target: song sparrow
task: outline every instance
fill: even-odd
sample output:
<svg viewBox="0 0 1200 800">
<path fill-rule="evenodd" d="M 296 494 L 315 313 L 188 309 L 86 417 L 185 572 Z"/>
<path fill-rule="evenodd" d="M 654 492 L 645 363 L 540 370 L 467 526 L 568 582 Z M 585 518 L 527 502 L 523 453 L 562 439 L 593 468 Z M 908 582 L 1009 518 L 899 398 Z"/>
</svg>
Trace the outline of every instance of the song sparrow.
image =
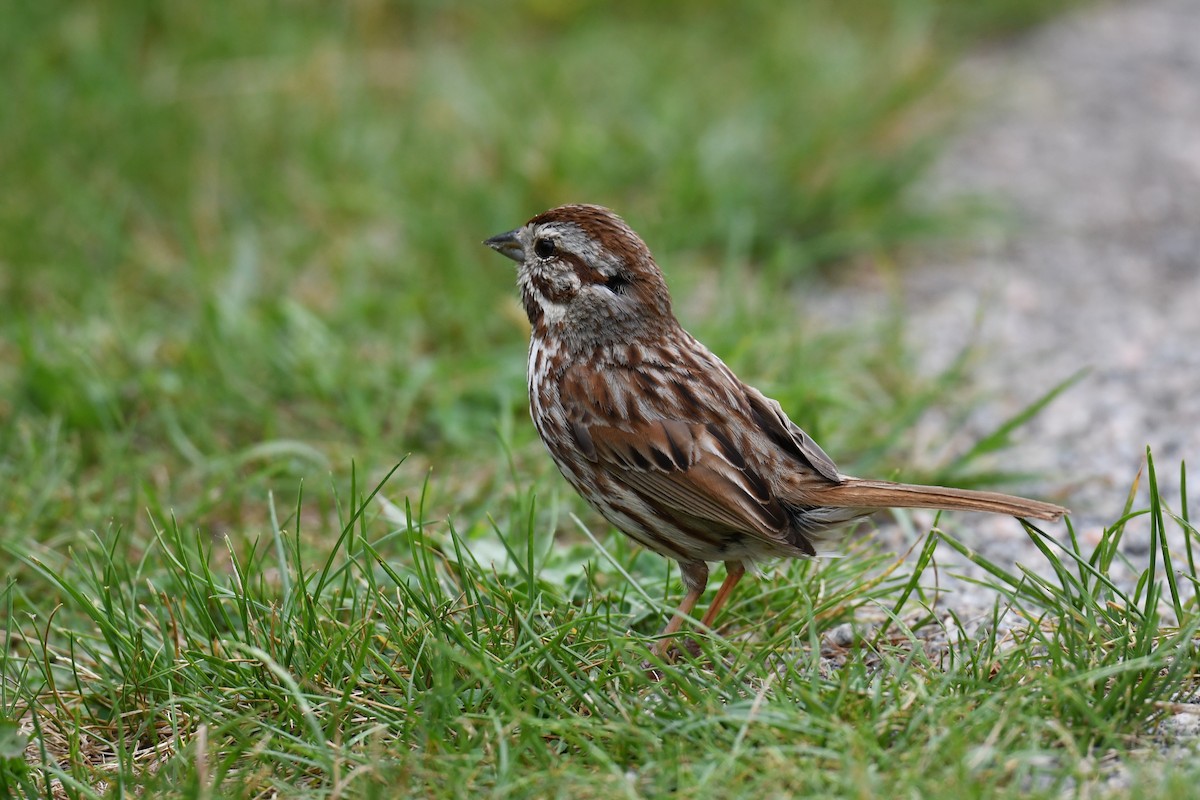
<svg viewBox="0 0 1200 800">
<path fill-rule="evenodd" d="M 489 238 L 484 244 L 519 263 L 518 286 L 532 329 L 528 361 L 528 386 L 531 416 L 542 439 L 563 475 L 606 519 L 638 543 L 679 563 L 686 596 L 653 648 L 661 656 L 708 584 L 708 562 L 725 561 L 726 577 L 701 623 L 709 628 L 750 562 L 777 557 L 812 557 L 816 542 L 842 525 L 888 507 L 963 509 L 1056 521 L 1067 510 L 1053 504 L 995 493 L 861 479 L 841 474 L 829 456 L 770 399 L 738 379 L 725 364 L 685 330 L 675 318 L 664 277 L 644 242 L 613 211 L 594 205 L 566 205 L 535 216 L 521 228 Z"/>
</svg>

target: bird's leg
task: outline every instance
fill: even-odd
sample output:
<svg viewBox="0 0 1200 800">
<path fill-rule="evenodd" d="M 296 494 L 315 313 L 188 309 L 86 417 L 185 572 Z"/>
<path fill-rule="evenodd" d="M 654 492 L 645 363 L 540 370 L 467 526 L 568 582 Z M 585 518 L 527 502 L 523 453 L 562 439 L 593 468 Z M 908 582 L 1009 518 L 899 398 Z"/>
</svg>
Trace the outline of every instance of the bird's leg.
<svg viewBox="0 0 1200 800">
<path fill-rule="evenodd" d="M 675 614 L 659 634 L 659 638 L 651 648 L 652 652 L 657 656 L 664 657 L 672 644 L 671 635 L 677 632 L 682 627 L 685 617 L 689 615 L 694 608 L 704 590 L 689 590 L 683 599 Z"/>
<path fill-rule="evenodd" d="M 714 599 L 710 605 L 702 621 L 704 627 L 711 628 L 719 612 L 737 584 L 744 575 L 746 570 L 743 561 L 726 561 L 726 575 Z"/>
<path fill-rule="evenodd" d="M 660 658 L 664 658 L 672 643 L 670 636 L 680 629 L 686 617 L 690 615 L 707 586 L 708 576 L 708 566 L 703 562 L 680 562 L 682 582 L 687 591 L 676 612 L 659 634 L 659 638 L 651 648 L 652 652 Z"/>
</svg>

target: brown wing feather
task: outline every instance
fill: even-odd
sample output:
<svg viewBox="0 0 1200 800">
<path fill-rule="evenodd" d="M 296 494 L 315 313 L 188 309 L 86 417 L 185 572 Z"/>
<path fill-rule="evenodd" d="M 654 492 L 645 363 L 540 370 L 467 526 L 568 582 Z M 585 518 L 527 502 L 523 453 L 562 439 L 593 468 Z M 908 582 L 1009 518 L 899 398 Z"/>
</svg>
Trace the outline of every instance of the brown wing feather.
<svg viewBox="0 0 1200 800">
<path fill-rule="evenodd" d="M 762 493 L 762 482 L 746 475 L 747 467 L 738 467 L 714 453 L 704 440 L 711 435 L 704 425 L 683 423 L 677 420 L 659 420 L 635 424 L 628 430 L 605 426 L 591 426 L 588 433 L 597 461 L 618 475 L 652 505 L 684 514 L 717 529 L 754 533 L 777 539 L 788 528 L 790 520 L 782 504 L 768 493 Z"/>
<path fill-rule="evenodd" d="M 792 546 L 792 512 L 774 493 L 730 418 L 750 412 L 746 389 L 713 357 L 715 364 L 687 366 L 648 359 L 640 353 L 635 366 L 597 371 L 568 370 L 560 386 L 564 411 L 580 452 L 679 525 L 715 533 L 744 533 L 777 545 Z M 712 381 L 714 373 L 729 376 L 730 381 Z M 781 438 L 790 437 L 783 425 L 776 423 Z M 771 413 L 764 397 L 758 403 L 766 414 Z M 638 387 L 635 396 L 628 387 Z"/>
<path fill-rule="evenodd" d="M 832 483 L 840 483 L 842 478 L 834 462 L 807 433 L 790 420 L 778 402 L 765 396 L 753 387 L 745 386 L 745 394 L 752 414 L 760 429 L 778 446 L 786 452 L 814 469 L 818 474 Z"/>
</svg>

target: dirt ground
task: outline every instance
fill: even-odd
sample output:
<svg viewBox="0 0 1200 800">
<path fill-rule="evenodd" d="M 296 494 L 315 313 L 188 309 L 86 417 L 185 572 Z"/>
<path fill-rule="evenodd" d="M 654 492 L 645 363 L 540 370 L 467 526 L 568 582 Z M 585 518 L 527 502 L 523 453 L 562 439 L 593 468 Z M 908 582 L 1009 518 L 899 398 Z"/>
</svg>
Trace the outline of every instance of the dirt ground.
<svg viewBox="0 0 1200 800">
<path fill-rule="evenodd" d="M 961 450 L 1072 374 L 1087 369 L 1084 377 L 1022 430 L 1002 467 L 1039 475 L 1027 492 L 1068 505 L 1086 544 L 1117 519 L 1149 445 L 1153 452 L 1165 501 L 1178 510 L 1180 462 L 1189 458 L 1197 470 L 1190 483 L 1191 507 L 1200 504 L 1200 306 L 1200 3 L 1195 0 L 1129 0 L 1087 7 L 963 64 L 959 78 L 976 108 L 924 189 L 935 198 L 980 197 L 1007 211 L 1007 221 L 963 246 L 922 254 L 900 272 L 901 293 L 909 313 L 909 340 L 930 373 L 948 365 L 969 339 L 975 343 L 972 377 L 980 405 L 957 435 Z M 955 529 L 992 559 L 1036 566 L 1042 559 L 1013 520 L 963 517 Z M 880 287 L 842 286 L 812 300 L 814 313 L 852 325 L 879 314 L 890 298 Z M 1134 567 L 1145 566 L 1149 527 L 1135 523 L 1122 544 Z M 986 600 L 961 586 L 957 604 Z"/>
</svg>

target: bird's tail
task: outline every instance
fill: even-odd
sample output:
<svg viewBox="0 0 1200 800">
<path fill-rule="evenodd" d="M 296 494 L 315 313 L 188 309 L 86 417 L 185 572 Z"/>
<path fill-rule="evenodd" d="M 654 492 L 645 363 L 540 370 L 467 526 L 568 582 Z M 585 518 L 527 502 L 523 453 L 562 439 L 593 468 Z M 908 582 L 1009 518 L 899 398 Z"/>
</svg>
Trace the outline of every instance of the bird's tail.
<svg viewBox="0 0 1200 800">
<path fill-rule="evenodd" d="M 842 483 L 822 487 L 819 498 L 814 497 L 821 505 L 848 508 L 880 509 L 887 508 L 923 508 L 945 510 L 963 510 L 992 513 L 1052 521 L 1060 519 L 1068 510 L 1055 504 L 993 492 L 899 483 L 845 477 Z"/>
</svg>

